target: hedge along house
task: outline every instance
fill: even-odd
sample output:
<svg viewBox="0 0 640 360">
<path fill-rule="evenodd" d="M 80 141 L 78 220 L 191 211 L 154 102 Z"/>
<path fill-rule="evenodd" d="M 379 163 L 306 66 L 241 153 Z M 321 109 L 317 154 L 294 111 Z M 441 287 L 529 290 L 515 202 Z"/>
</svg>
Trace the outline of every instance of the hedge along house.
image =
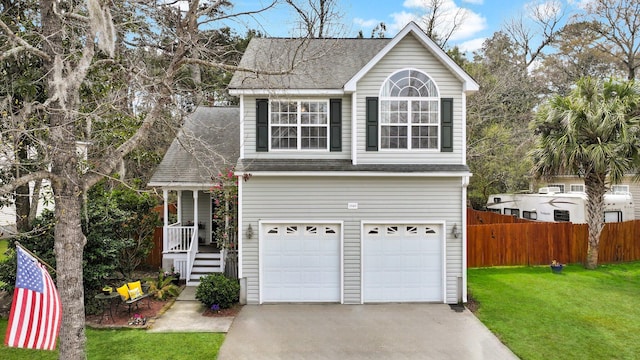
<svg viewBox="0 0 640 360">
<path fill-rule="evenodd" d="M 413 22 L 391 39 L 294 39 L 252 38 L 239 67 L 259 70 L 254 72 L 236 72 L 230 83 L 230 93 L 240 98 L 240 137 L 242 141 L 236 173 L 239 177 L 251 175 L 249 181 L 239 181 L 239 273 L 243 296 L 249 304 L 284 302 L 329 302 L 351 304 L 385 302 L 425 302 L 454 303 L 466 300 L 466 188 L 471 174 L 466 164 L 466 94 L 478 90 L 478 84 L 459 67 Z"/>
<path fill-rule="evenodd" d="M 232 168 L 238 158 L 240 149 L 239 122 L 240 115 L 238 107 L 199 107 L 185 118 L 184 124 L 155 171 L 148 185 L 162 189 L 164 201 L 162 263 L 164 269 L 174 268 L 180 274 L 180 278 L 187 281 L 187 285 L 197 285 L 201 276 L 211 273 L 225 271 L 225 264 L 229 249 L 219 247 L 214 235 L 216 223 L 213 218 L 217 206 L 226 206 L 226 204 L 217 204 L 211 192 L 216 177 Z M 168 209 L 170 201 L 175 201 L 177 206 L 177 219 L 170 219 Z M 234 233 L 227 244 L 235 244 Z M 234 251 L 235 245 L 229 250 Z"/>
</svg>

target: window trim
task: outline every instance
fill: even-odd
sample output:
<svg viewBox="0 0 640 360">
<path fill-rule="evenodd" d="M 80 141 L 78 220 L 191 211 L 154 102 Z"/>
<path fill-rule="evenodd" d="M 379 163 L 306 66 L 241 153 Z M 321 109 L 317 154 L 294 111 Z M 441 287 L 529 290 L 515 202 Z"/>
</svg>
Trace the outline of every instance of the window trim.
<svg viewBox="0 0 640 360">
<path fill-rule="evenodd" d="M 605 210 L 603 214 L 603 222 L 605 223 L 609 223 L 622 222 L 623 220 L 623 215 L 621 210 Z M 616 220 L 612 221 L 607 219 L 607 215 L 613 215 L 611 214 L 615 214 L 617 218 Z"/>
<path fill-rule="evenodd" d="M 556 209 L 553 214 L 554 218 L 554 222 L 571 222 L 571 214 L 569 210 L 560 210 Z"/>
<path fill-rule="evenodd" d="M 519 218 L 521 213 L 519 208 L 509 208 L 505 207 L 503 210 L 503 214 L 506 215 L 514 216 Z"/>
<path fill-rule="evenodd" d="M 615 184 L 610 186 L 610 192 L 615 194 L 618 193 L 624 194 L 626 193 L 630 193 L 630 186 L 627 184 Z M 618 190 L 614 191 L 614 188 L 617 187 L 624 190 Z"/>
<path fill-rule="evenodd" d="M 528 211 L 524 210 L 523 212 L 522 210 L 522 218 L 524 219 L 533 220 L 537 220 L 537 211 L 533 210 L 534 211 Z"/>
<path fill-rule="evenodd" d="M 565 184 L 561 183 L 557 183 L 551 184 L 552 183 L 548 184 L 547 185 L 548 188 L 555 187 L 559 188 L 560 189 L 560 193 L 566 193 L 566 188 Z"/>
<path fill-rule="evenodd" d="M 319 99 L 306 98 L 302 99 L 270 99 L 268 103 L 268 145 L 269 152 L 302 152 L 330 152 L 330 145 L 331 118 L 330 99 L 326 98 Z M 301 103 L 305 102 L 325 103 L 326 107 L 326 122 L 323 124 L 302 124 L 301 119 L 302 115 L 301 108 Z M 274 127 L 295 127 L 297 132 L 296 148 L 273 148 L 273 133 L 272 131 Z M 296 124 L 273 124 L 272 122 L 273 104 L 276 103 L 296 103 Z M 324 128 L 326 131 L 326 146 L 323 148 L 318 148 L 308 149 L 302 147 L 302 128 Z"/>
<path fill-rule="evenodd" d="M 580 184 L 576 183 L 577 184 L 570 184 L 569 186 L 570 192 L 577 192 L 584 193 L 585 191 L 585 186 L 584 184 Z M 577 186 L 581 187 L 582 190 L 574 190 L 574 187 L 579 187 Z"/>
<path fill-rule="evenodd" d="M 440 89 L 434 79 L 425 72 L 416 68 L 403 68 L 392 73 L 383 81 L 378 94 L 378 121 L 377 128 L 378 132 L 377 137 L 378 151 L 387 152 L 440 152 L 442 144 L 442 106 L 441 102 L 442 98 Z M 415 71 L 420 73 L 427 77 L 431 82 L 438 96 L 424 97 L 417 97 L 403 96 L 399 97 L 383 96 L 383 92 L 387 84 L 393 76 L 405 71 Z M 437 107 L 436 120 L 436 124 L 414 123 L 411 122 L 412 108 L 411 101 L 427 101 L 434 102 Z M 407 103 L 407 123 L 392 123 L 384 124 L 382 120 L 383 106 L 383 102 L 388 101 L 402 101 Z M 407 132 L 406 138 L 407 144 L 407 148 L 383 148 L 382 133 L 383 126 L 396 126 L 406 128 Z M 412 126 L 420 126 L 426 128 L 434 128 L 437 142 L 434 148 L 412 148 Z"/>
</svg>

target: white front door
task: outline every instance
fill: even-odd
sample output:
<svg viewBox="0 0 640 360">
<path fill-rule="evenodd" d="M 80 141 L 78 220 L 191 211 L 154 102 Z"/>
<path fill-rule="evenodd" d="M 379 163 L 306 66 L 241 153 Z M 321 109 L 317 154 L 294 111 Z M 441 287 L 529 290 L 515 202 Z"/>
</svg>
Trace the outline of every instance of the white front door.
<svg viewBox="0 0 640 360">
<path fill-rule="evenodd" d="M 363 228 L 363 302 L 442 302 L 444 297 L 443 286 L 443 225 L 439 224 L 365 224 Z"/>
<path fill-rule="evenodd" d="M 341 228 L 336 224 L 263 224 L 261 230 L 261 276 L 261 302 L 339 302 L 341 281 L 340 250 Z"/>
</svg>

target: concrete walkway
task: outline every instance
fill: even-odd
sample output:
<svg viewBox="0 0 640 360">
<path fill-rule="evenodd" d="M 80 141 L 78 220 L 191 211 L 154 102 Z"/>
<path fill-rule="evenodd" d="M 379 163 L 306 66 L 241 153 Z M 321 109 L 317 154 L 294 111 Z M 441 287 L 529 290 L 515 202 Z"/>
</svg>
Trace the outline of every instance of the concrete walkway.
<svg viewBox="0 0 640 360">
<path fill-rule="evenodd" d="M 235 317 L 206 317 L 201 315 L 205 309 L 203 305 L 195 298 L 196 287 L 190 286 L 186 286 L 170 308 L 163 314 L 155 320 L 148 330 L 150 332 L 221 332 L 226 333 L 229 329 Z"/>
<path fill-rule="evenodd" d="M 484 360 L 513 360 L 518 358 L 505 346 L 468 310 L 457 312 L 443 304 L 332 305 L 327 304 L 305 305 L 288 304 L 284 305 L 245 305 L 236 318 L 219 352 L 218 360 L 264 359 L 385 359 Z"/>
</svg>

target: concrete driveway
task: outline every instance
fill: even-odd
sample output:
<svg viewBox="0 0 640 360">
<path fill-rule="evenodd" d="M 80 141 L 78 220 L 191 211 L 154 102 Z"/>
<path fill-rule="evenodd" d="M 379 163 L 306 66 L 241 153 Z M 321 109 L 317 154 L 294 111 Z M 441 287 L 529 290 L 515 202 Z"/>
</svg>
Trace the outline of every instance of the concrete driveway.
<svg viewBox="0 0 640 360">
<path fill-rule="evenodd" d="M 435 304 L 326 305 L 307 305 L 288 304 L 284 305 L 248 305 L 244 307 L 234 321 L 219 352 L 218 360 L 259 359 L 435 359 L 441 360 L 458 359 L 518 359 L 515 355 L 467 310 L 456 312 L 447 305 Z"/>
</svg>

